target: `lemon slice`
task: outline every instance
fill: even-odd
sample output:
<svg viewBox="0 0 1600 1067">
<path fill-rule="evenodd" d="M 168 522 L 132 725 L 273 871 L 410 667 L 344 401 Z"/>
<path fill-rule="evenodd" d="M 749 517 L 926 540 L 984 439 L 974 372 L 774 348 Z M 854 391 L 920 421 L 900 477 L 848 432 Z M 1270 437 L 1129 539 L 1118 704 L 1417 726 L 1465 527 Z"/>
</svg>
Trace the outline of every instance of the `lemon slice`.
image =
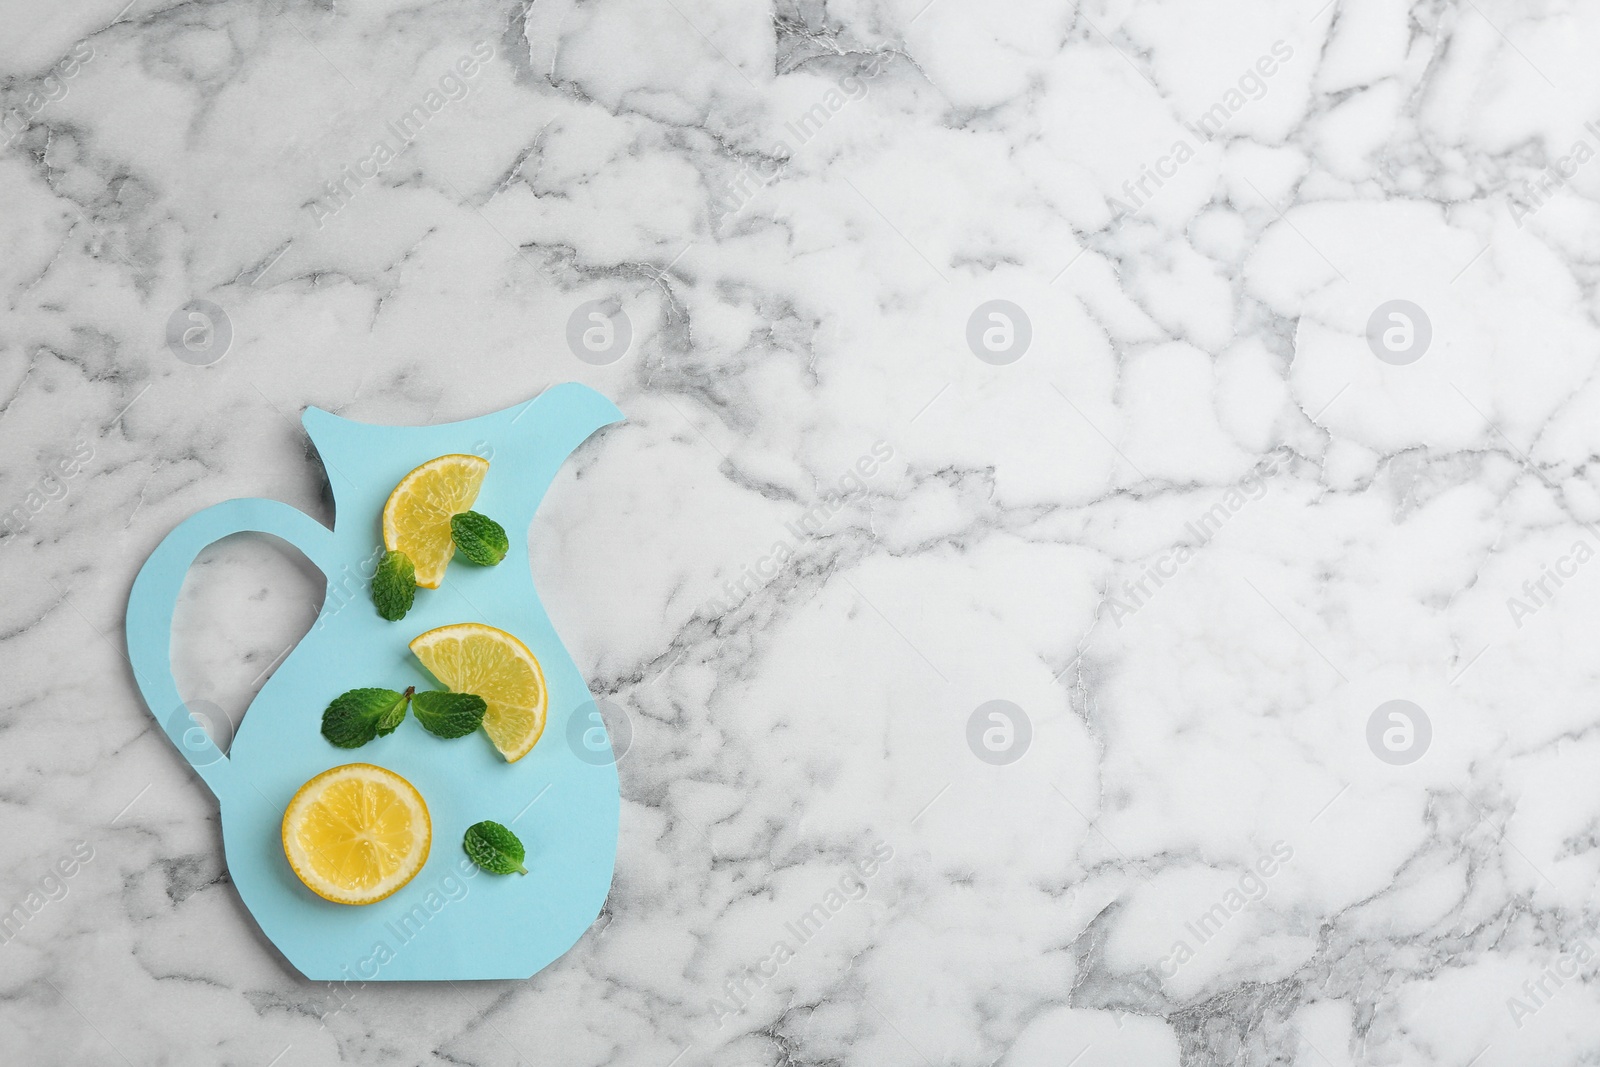
<svg viewBox="0 0 1600 1067">
<path fill-rule="evenodd" d="M 489 467 L 488 461 L 474 455 L 450 454 L 428 461 L 406 475 L 388 497 L 381 515 L 385 549 L 404 552 L 414 566 L 416 585 L 431 589 L 438 588 L 455 549 L 451 527 L 452 515 L 471 510 Z"/>
<path fill-rule="evenodd" d="M 422 797 L 408 781 L 391 771 L 370 764 L 356 763 L 332 768 L 306 782 L 290 801 L 281 827 L 285 854 L 296 875 L 316 894 L 333 902 L 357 905 L 374 903 L 392 895 L 415 876 L 429 856 L 432 823 Z"/>
<path fill-rule="evenodd" d="M 529 649 L 513 635 L 488 625 L 468 623 L 443 626 L 427 632 L 410 641 L 410 649 L 433 675 L 451 691 L 476 694 L 487 704 L 483 725 L 488 737 L 509 763 L 517 761 L 530 751 L 544 730 L 547 707 L 547 691 L 541 667 Z"/>
</svg>

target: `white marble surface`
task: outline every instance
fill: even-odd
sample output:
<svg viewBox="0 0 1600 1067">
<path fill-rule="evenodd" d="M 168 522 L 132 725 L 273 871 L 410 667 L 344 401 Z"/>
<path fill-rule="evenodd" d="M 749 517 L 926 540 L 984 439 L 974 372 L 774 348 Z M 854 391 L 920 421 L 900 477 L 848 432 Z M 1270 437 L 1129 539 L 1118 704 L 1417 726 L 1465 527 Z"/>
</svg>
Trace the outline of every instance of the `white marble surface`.
<svg viewBox="0 0 1600 1067">
<path fill-rule="evenodd" d="M 1600 740 L 1592 682 L 1600 656 L 1600 383 L 1596 379 L 1600 182 L 1600 6 L 1379 0 L 993 4 L 972 0 L 644 0 L 279 4 L 8 0 L 0 42 L 0 574 L 0 909 L 0 1060 L 44 1064 L 874 1065 L 1571 1064 L 1600 1062 Z M 602 389 L 629 417 L 573 456 L 530 532 L 536 583 L 585 676 L 631 714 L 616 881 L 603 920 L 560 962 L 529 982 L 330 989 L 301 980 L 260 936 L 227 880 L 213 801 L 140 703 L 122 652 L 121 615 L 137 564 L 184 515 L 231 496 L 272 496 L 330 520 L 325 476 L 296 419 L 310 403 L 365 421 L 416 424 L 480 415 L 570 379 Z M 192 572 L 176 623 L 180 683 L 233 718 L 315 614 L 322 587 L 303 559 L 239 537 L 209 549 Z M 968 718 L 991 699 L 1024 709 L 1032 739 L 1020 761 L 992 766 L 968 748 Z M 568 349 L 568 319 L 589 300 L 622 309 L 632 333 L 622 358 L 594 366 Z M 967 343 L 969 317 L 991 299 L 1023 309 L 1032 341 L 1016 362 L 979 360 Z M 1420 760 L 1389 763 L 1368 746 L 1368 720 L 1391 699 L 1421 707 L 1433 733 Z M 1420 308 L 1432 337 L 1412 363 L 1367 342 L 1367 321 L 1391 299 Z M 223 309 L 227 354 L 168 346 L 168 322 L 194 298 Z M 832 899 L 838 912 L 788 959 L 786 923 Z M 878 842 L 893 854 L 864 879 L 850 872 Z M 403 152 L 393 123 L 420 115 Z"/>
</svg>

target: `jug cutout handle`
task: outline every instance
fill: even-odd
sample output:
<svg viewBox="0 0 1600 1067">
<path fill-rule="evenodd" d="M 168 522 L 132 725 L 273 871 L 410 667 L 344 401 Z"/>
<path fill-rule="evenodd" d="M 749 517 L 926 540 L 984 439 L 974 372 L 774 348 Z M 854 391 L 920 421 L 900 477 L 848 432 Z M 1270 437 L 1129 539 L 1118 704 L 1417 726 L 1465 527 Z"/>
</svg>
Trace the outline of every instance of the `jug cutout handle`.
<svg viewBox="0 0 1600 1067">
<path fill-rule="evenodd" d="M 295 546 L 328 576 L 334 572 L 333 532 L 311 517 L 283 502 L 258 497 L 228 500 L 195 513 L 175 527 L 157 546 L 140 569 L 131 589 L 125 621 L 127 648 L 135 679 L 148 708 L 168 736 L 215 795 L 222 799 L 235 781 L 230 762 L 207 733 L 191 717 L 179 693 L 170 660 L 173 616 L 182 584 L 192 563 L 204 547 L 237 532 L 271 533 Z"/>
</svg>

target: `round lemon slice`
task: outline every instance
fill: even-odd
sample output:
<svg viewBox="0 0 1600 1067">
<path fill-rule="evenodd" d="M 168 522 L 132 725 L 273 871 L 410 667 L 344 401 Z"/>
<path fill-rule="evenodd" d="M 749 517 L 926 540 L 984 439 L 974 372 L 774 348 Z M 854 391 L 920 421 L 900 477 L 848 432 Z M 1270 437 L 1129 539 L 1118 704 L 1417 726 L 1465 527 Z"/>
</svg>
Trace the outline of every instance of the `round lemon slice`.
<svg viewBox="0 0 1600 1067">
<path fill-rule="evenodd" d="M 547 690 L 541 667 L 531 651 L 517 638 L 502 630 L 482 624 L 466 623 L 443 626 L 429 631 L 412 640 L 409 647 L 428 670 L 451 691 L 479 695 L 487 705 L 483 725 L 486 734 L 508 762 L 515 762 L 530 751 L 544 730 L 547 708 Z"/>
<path fill-rule="evenodd" d="M 337 903 L 360 905 L 380 901 L 403 887 L 418 873 L 429 855 L 432 825 L 423 797 L 407 780 L 387 769 L 360 762 L 332 768 L 304 783 L 289 803 L 282 824 L 283 849 L 294 872 L 315 894 Z"/>
<path fill-rule="evenodd" d="M 433 459 L 414 469 L 402 479 L 387 499 L 382 514 L 383 539 L 386 550 L 404 552 L 414 566 L 417 586 L 433 589 L 438 588 L 455 550 L 451 526 L 452 515 L 471 510 L 489 468 L 489 461 L 473 455 L 451 454 Z"/>
</svg>

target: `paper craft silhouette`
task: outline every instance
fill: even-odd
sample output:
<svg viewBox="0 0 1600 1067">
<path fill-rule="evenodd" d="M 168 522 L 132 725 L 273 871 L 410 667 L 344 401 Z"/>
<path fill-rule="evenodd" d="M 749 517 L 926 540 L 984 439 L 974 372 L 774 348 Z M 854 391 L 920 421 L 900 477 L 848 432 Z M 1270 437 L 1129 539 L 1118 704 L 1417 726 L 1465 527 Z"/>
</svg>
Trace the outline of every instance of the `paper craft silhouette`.
<svg viewBox="0 0 1600 1067">
<path fill-rule="evenodd" d="M 302 421 L 328 471 L 337 510 L 333 531 L 281 501 L 236 498 L 205 509 L 179 524 L 152 553 L 134 582 L 125 619 L 129 653 L 145 704 L 219 800 L 228 873 L 262 931 L 307 978 L 326 981 L 453 980 L 529 977 L 566 952 L 597 918 L 610 887 L 617 842 L 619 795 L 615 763 L 593 747 L 608 744 L 585 683 L 552 627 L 532 585 L 525 535 L 536 508 L 565 457 L 594 431 L 623 417 L 611 403 L 585 386 L 566 383 L 516 407 L 468 421 L 426 428 L 364 425 L 309 407 Z M 295 546 L 326 574 L 329 589 L 316 623 L 255 696 L 225 756 L 183 705 L 169 663 L 173 611 L 186 572 L 201 548 L 245 530 L 271 534 Z M 411 724 L 356 751 L 335 748 L 319 734 L 322 711 L 337 694 L 360 686 L 437 688 L 406 646 L 411 638 L 437 625 L 481 621 L 519 636 L 541 662 L 549 690 L 548 722 L 530 754 L 509 765 L 481 735 L 444 741 Z M 363 907 L 323 900 L 300 883 L 285 858 L 280 835 L 283 809 L 300 785 L 325 769 L 355 761 L 374 763 L 402 775 L 423 793 L 434 833 L 429 858 L 414 880 L 383 901 Z M 388 493 L 409 470 L 434 457 L 456 452 L 481 454 L 492 464 L 474 508 L 499 520 L 511 535 L 509 555 L 493 569 L 453 563 L 440 590 L 419 590 L 411 614 L 394 624 L 378 617 L 366 589 L 380 549 L 379 516 Z M 493 876 L 470 865 L 460 845 L 465 828 L 486 818 L 511 826 L 526 846 L 528 875 Z M 567 740 L 581 734 L 589 750 L 578 753 Z M 574 715 L 591 721 L 580 731 L 567 730 Z"/>
</svg>

